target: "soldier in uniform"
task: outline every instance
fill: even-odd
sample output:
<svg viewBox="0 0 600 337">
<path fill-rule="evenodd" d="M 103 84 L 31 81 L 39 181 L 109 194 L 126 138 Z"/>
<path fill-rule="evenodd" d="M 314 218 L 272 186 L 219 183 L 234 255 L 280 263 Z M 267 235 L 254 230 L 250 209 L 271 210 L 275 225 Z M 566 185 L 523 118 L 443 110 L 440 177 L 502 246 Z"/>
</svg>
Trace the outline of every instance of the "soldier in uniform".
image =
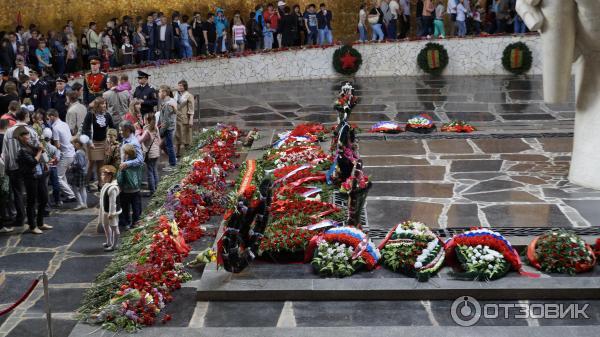
<svg viewBox="0 0 600 337">
<path fill-rule="evenodd" d="M 84 78 L 84 85 L 83 87 L 84 91 L 83 96 L 84 104 L 87 105 L 91 103 L 96 97 L 101 97 L 103 93 L 107 90 L 107 74 L 100 71 L 100 67 L 101 63 L 97 57 L 91 57 L 90 60 L 90 64 L 91 72 L 87 73 Z"/>
<path fill-rule="evenodd" d="M 55 83 L 56 83 L 55 91 L 50 95 L 50 107 L 58 111 L 59 117 L 62 121 L 66 121 L 67 105 L 67 100 L 66 89 L 67 77 L 64 75 L 59 75 L 56 79 Z"/>
<path fill-rule="evenodd" d="M 47 110 L 49 107 L 49 103 L 48 90 L 46 82 L 38 78 L 38 72 L 32 69 L 30 72 L 30 87 L 29 85 L 30 92 L 30 96 L 33 106 L 37 109 L 42 109 Z"/>
<path fill-rule="evenodd" d="M 141 112 L 144 117 L 146 113 L 153 113 L 155 108 L 158 104 L 158 100 L 156 90 L 152 86 L 148 84 L 148 79 L 150 75 L 142 71 L 138 71 L 138 82 L 139 86 L 136 88 L 133 96 L 137 99 L 142 100 L 141 107 Z"/>
</svg>

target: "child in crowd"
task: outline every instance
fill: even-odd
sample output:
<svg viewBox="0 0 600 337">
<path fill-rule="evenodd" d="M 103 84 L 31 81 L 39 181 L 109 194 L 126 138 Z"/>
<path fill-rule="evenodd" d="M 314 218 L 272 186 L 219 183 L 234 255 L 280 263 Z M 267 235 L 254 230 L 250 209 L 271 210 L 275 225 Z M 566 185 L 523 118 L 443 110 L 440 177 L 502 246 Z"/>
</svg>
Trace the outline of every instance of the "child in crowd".
<svg viewBox="0 0 600 337">
<path fill-rule="evenodd" d="M 141 213 L 141 197 L 140 193 L 141 189 L 142 174 L 143 166 L 137 167 L 128 167 L 119 171 L 117 175 L 117 182 L 121 191 L 120 198 L 120 202 L 122 210 L 121 219 L 121 223 L 126 229 L 130 229 L 139 221 L 139 217 Z M 122 160 L 125 161 L 136 159 L 136 152 L 135 147 L 131 144 L 126 144 L 122 146 Z"/>
<path fill-rule="evenodd" d="M 74 210 L 82 210 L 87 208 L 87 175 L 88 161 L 85 149 L 85 145 L 80 136 L 74 136 L 71 141 L 76 151 L 75 157 L 69 169 L 69 182 L 79 204 Z"/>
<path fill-rule="evenodd" d="M 274 30 L 271 29 L 271 26 L 269 22 L 266 22 L 266 28 L 263 34 L 264 49 L 266 50 L 270 50 L 272 49 L 273 41 L 273 36 Z"/>
<path fill-rule="evenodd" d="M 148 188 L 150 192 L 150 195 L 153 195 L 156 189 L 159 179 L 157 167 L 157 162 L 160 156 L 160 143 L 161 141 L 156 123 L 156 118 L 154 114 L 147 114 L 144 116 L 145 122 L 144 131 L 138 138 L 138 140 L 141 144 L 145 157 L 145 161 L 147 174 Z"/>
<path fill-rule="evenodd" d="M 473 11 L 474 31 L 475 35 L 477 36 L 481 34 L 481 19 L 482 9 L 480 5 L 478 5 L 475 7 L 475 11 Z"/>
<path fill-rule="evenodd" d="M 129 65 L 133 63 L 134 48 L 132 44 L 130 43 L 129 38 L 126 34 L 123 38 L 123 44 L 121 48 L 122 50 L 122 64 L 125 65 Z"/>
<path fill-rule="evenodd" d="M 48 159 L 47 163 L 49 170 L 49 177 L 50 183 L 52 187 L 52 198 L 51 202 L 52 206 L 56 207 L 60 206 L 62 202 L 60 198 L 60 187 L 58 177 L 57 165 L 60 160 L 61 154 L 59 150 L 53 145 L 51 141 L 52 137 L 52 130 L 49 128 L 45 128 L 42 133 L 42 138 L 45 143 L 45 151 L 47 155 Z"/>
<path fill-rule="evenodd" d="M 29 65 L 29 55 L 25 47 L 25 45 L 21 44 L 18 45 L 18 46 L 16 58 L 14 59 L 21 59 L 24 63 L 25 65 Z"/>
<path fill-rule="evenodd" d="M 102 71 L 107 72 L 109 71 L 111 65 L 112 53 L 109 49 L 107 45 L 103 45 L 102 48 L 101 54 L 102 64 Z"/>
<path fill-rule="evenodd" d="M 112 166 L 118 169 L 120 164 L 120 143 L 118 140 L 118 134 L 116 129 L 107 129 L 107 135 L 105 149 L 105 159 L 104 164 Z"/>
<path fill-rule="evenodd" d="M 121 75 L 119 79 L 119 83 L 117 88 L 117 92 L 127 91 L 127 92 L 131 93 L 132 87 L 129 81 L 128 76 L 129 75 L 124 74 L 122 75 Z"/>
<path fill-rule="evenodd" d="M 40 138 L 42 138 L 42 134 L 45 127 L 44 122 L 45 117 L 43 112 L 39 109 L 33 114 L 32 118 L 33 124 L 32 126 Z"/>
<path fill-rule="evenodd" d="M 99 201 L 100 205 L 99 212 L 99 220 L 104 230 L 106 241 L 103 245 L 105 251 L 113 251 L 118 248 L 118 244 L 120 233 L 118 223 L 119 225 L 119 214 L 121 213 L 120 196 L 119 198 L 120 190 L 116 180 L 116 175 L 117 169 L 111 165 L 106 165 L 101 168 L 101 177 L 103 185 L 100 192 Z"/>
<path fill-rule="evenodd" d="M 240 17 L 235 15 L 234 20 L 234 24 L 232 28 L 232 33 L 234 41 L 233 48 L 238 50 L 241 53 L 245 52 L 244 51 L 245 43 L 244 45 L 246 34 L 246 28 L 243 24 Z"/>
</svg>

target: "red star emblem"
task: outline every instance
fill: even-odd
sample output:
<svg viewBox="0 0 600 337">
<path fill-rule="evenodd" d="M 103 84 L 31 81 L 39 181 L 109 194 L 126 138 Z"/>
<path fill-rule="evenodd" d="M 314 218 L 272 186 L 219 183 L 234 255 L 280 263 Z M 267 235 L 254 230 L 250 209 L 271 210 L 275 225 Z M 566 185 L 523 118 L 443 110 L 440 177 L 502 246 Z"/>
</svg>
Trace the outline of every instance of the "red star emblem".
<svg viewBox="0 0 600 337">
<path fill-rule="evenodd" d="M 352 56 L 348 50 L 341 58 L 340 56 L 340 60 L 342 64 L 342 68 L 345 69 L 353 69 L 357 60 L 357 57 Z"/>
</svg>

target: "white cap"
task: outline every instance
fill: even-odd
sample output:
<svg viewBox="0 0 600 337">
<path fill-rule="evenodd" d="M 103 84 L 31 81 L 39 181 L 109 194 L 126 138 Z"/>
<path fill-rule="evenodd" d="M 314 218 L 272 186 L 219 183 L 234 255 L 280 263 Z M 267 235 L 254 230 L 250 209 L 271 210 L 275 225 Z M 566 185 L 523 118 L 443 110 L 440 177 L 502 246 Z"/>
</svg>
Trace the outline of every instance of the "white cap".
<svg viewBox="0 0 600 337">
<path fill-rule="evenodd" d="M 42 134 L 42 135 L 44 139 L 48 138 L 46 139 L 51 139 L 52 137 L 52 130 L 49 128 L 44 128 Z"/>
<path fill-rule="evenodd" d="M 283 6 L 287 5 L 286 4 L 286 2 L 284 1 L 278 1 L 278 7 Z"/>
</svg>

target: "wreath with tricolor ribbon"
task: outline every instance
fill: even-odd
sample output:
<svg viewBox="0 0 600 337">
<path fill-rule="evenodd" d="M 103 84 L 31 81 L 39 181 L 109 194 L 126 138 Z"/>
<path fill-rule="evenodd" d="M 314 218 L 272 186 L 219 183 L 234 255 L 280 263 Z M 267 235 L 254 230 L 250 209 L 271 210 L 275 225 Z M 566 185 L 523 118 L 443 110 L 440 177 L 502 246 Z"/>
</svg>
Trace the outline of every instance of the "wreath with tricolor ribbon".
<svg viewBox="0 0 600 337">
<path fill-rule="evenodd" d="M 333 55 L 333 66 L 336 72 L 345 75 L 351 75 L 357 72 L 362 64 L 362 56 L 359 51 L 352 47 L 353 46 L 345 45 L 336 50 Z"/>
<path fill-rule="evenodd" d="M 447 51 L 441 44 L 433 43 L 427 43 L 423 49 L 419 53 L 417 58 L 417 62 L 420 68 L 425 72 L 432 75 L 441 75 L 441 74 L 448 64 L 449 59 Z"/>
<path fill-rule="evenodd" d="M 510 44 L 506 47 L 503 53 L 502 62 L 505 69 L 510 72 L 517 75 L 523 74 L 527 72 L 531 69 L 532 63 L 532 52 L 526 44 L 522 42 L 518 42 Z"/>
</svg>

